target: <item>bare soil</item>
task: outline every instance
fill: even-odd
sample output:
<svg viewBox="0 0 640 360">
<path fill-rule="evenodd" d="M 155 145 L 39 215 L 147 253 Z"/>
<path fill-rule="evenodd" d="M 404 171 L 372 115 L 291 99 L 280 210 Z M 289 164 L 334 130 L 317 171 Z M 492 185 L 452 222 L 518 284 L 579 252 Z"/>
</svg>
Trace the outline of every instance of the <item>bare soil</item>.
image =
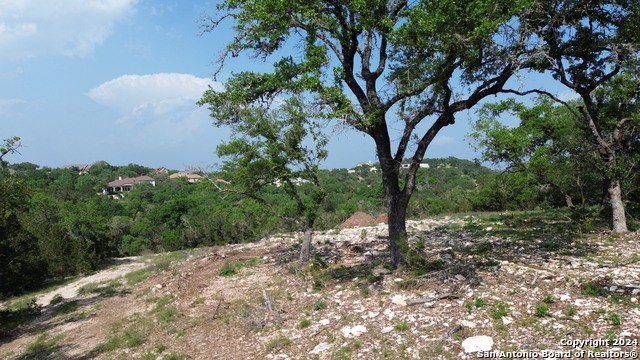
<svg viewBox="0 0 640 360">
<path fill-rule="evenodd" d="M 421 272 L 389 271 L 382 266 L 387 258 L 385 225 L 333 230 L 314 235 L 316 261 L 307 268 L 299 268 L 295 261 L 302 234 L 286 234 L 265 239 L 257 243 L 195 250 L 185 259 L 133 286 L 118 276 L 144 264 L 133 260 L 115 272 L 122 285 L 112 294 L 80 295 L 62 288 L 39 300 L 45 305 L 57 292 L 68 298 L 63 303 L 46 305 L 39 317 L 0 342 L 0 358 L 19 359 L 340 359 L 476 359 L 477 353 L 464 351 L 463 340 L 483 334 L 491 338 L 493 351 L 521 351 L 539 355 L 544 351 L 629 351 L 637 351 L 640 338 L 640 233 L 615 236 L 603 232 L 570 238 L 560 232 L 562 225 L 523 230 L 496 223 L 487 224 L 474 218 L 446 218 L 408 222 L 415 256 L 410 259 Z M 566 346 L 566 340 L 610 340 L 609 346 Z M 82 280 L 84 284 L 115 278 L 111 275 Z M 74 301 L 72 311 L 61 313 L 61 305 Z"/>
</svg>

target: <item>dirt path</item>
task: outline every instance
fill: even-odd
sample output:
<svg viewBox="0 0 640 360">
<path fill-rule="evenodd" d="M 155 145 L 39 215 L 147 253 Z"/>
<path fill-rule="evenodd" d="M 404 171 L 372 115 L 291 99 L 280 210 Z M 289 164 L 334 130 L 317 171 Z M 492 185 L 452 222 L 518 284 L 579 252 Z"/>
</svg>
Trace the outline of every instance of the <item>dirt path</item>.
<svg viewBox="0 0 640 360">
<path fill-rule="evenodd" d="M 56 295 L 60 295 L 65 299 L 77 298 L 79 289 L 88 284 L 104 282 L 117 279 L 122 277 L 128 273 L 148 266 L 149 264 L 140 260 L 140 257 L 128 257 L 113 260 L 115 264 L 90 276 L 84 277 L 62 287 L 53 290 L 47 293 L 40 295 L 37 299 L 37 304 L 43 306 L 47 306 Z"/>
</svg>

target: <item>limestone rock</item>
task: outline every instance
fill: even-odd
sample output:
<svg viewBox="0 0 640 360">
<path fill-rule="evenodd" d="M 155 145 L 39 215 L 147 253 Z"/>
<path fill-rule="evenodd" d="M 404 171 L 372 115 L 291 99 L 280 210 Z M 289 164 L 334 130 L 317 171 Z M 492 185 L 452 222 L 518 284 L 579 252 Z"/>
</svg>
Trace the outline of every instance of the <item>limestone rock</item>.
<svg viewBox="0 0 640 360">
<path fill-rule="evenodd" d="M 492 348 L 494 343 L 492 337 L 484 335 L 479 335 L 481 336 L 476 336 L 470 337 L 466 339 L 462 342 L 462 347 L 465 353 L 473 353 L 481 351 L 490 351 Z"/>
</svg>

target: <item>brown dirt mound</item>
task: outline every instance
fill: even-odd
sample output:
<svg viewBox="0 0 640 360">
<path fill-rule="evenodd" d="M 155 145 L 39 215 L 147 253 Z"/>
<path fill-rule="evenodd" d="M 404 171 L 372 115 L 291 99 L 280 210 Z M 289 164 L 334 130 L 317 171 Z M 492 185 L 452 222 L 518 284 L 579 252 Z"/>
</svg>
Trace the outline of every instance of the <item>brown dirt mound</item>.
<svg viewBox="0 0 640 360">
<path fill-rule="evenodd" d="M 382 213 L 376 217 L 376 220 L 377 224 L 384 223 L 388 223 L 388 215 L 384 213 Z"/>
<path fill-rule="evenodd" d="M 345 221 L 341 224 L 341 228 L 357 227 L 366 226 L 374 226 L 378 224 L 376 218 L 366 213 L 362 212 L 357 212 L 352 215 Z"/>
</svg>

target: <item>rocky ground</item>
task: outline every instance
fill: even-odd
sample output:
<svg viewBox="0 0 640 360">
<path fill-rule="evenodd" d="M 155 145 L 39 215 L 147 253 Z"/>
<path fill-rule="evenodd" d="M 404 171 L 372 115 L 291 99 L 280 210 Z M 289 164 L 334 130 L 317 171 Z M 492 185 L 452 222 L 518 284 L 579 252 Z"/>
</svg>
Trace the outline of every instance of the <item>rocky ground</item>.
<svg viewBox="0 0 640 360">
<path fill-rule="evenodd" d="M 295 261 L 302 234 L 277 235 L 257 243 L 202 249 L 179 255 L 129 262 L 145 268 L 113 280 L 102 277 L 95 283 L 85 281 L 79 295 L 57 296 L 59 289 L 40 299 L 42 305 L 51 301 L 34 320 L 0 339 L 0 358 L 19 359 L 281 359 L 476 359 L 490 351 L 505 351 L 518 358 L 590 358 L 623 356 L 636 359 L 640 334 L 640 233 L 617 236 L 605 233 L 582 234 L 582 230 L 557 221 L 535 221 L 469 216 L 411 221 L 408 225 L 413 250 L 409 258 L 414 270 L 391 272 L 383 266 L 387 257 L 385 225 L 331 230 L 314 237 L 316 259 L 308 268 L 299 268 Z"/>
</svg>

